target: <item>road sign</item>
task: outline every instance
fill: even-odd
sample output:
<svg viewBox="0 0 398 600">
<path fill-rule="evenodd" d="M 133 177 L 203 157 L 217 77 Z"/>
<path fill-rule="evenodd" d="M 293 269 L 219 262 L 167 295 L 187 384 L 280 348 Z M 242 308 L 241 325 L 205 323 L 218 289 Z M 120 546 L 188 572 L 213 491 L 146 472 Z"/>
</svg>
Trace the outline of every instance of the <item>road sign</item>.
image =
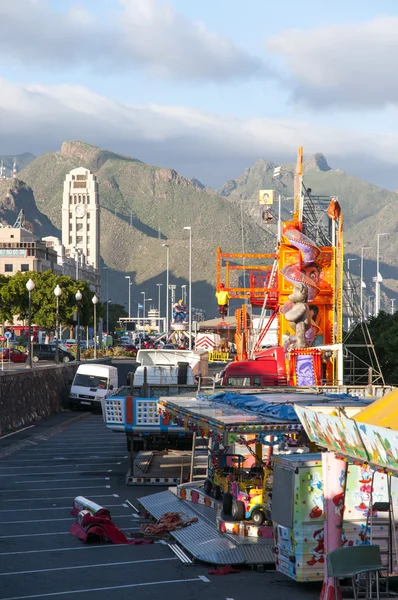
<svg viewBox="0 0 398 600">
<path fill-rule="evenodd" d="M 10 331 L 6 331 L 4 335 L 4 336 L 7 340 L 12 338 L 12 333 Z"/>
<path fill-rule="evenodd" d="M 6 338 L 4 336 L 0 336 L 0 342 L 4 342 Z"/>
</svg>

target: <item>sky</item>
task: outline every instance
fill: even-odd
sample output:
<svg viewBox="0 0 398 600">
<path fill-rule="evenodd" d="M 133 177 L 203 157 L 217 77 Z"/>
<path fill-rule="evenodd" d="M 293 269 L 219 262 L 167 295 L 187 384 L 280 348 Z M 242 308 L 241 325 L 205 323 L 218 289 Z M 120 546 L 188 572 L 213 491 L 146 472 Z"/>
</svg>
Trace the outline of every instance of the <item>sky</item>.
<svg viewBox="0 0 398 600">
<path fill-rule="evenodd" d="M 57 150 L 64 140 L 76 139 L 126 154 L 152 164 L 170 167 L 209 186 L 219 187 L 227 180 L 238 176 L 260 158 L 279 163 L 295 161 L 298 146 L 304 145 L 305 157 L 321 151 L 332 168 L 339 168 L 388 189 L 398 189 L 398 35 L 398 2 L 391 0 L 376 3 L 369 0 L 336 0 L 325 5 L 314 0 L 271 2 L 262 0 L 95 0 L 0 0 L 0 154 L 40 153 Z"/>
</svg>

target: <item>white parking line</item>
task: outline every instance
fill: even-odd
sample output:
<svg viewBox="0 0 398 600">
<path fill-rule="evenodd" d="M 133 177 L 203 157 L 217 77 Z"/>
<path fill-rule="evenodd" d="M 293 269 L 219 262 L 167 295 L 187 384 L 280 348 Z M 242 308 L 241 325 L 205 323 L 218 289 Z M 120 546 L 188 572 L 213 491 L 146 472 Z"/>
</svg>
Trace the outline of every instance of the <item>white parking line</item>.
<svg viewBox="0 0 398 600">
<path fill-rule="evenodd" d="M 71 535 L 69 531 L 65 532 L 50 532 L 42 533 L 26 534 L 10 535 L 4 536 L 0 536 L 0 539 L 11 539 L 27 537 L 40 537 L 56 535 Z M 124 531 L 138 531 L 141 529 L 139 528 L 124 528 Z"/>
<path fill-rule="evenodd" d="M 53 507 L 37 508 L 32 508 L 26 509 L 28 508 L 12 509 L 4 509 L 0 510 L 0 513 L 4 512 L 8 513 L 13 512 L 22 512 L 39 511 L 60 510 L 71 510 L 71 506 L 67 506 L 57 507 L 51 506 Z M 106 503 L 106 508 L 112 507 L 116 507 L 125 506 L 122 504 L 110 504 Z M 5 522 L 8 523 L 9 521 Z"/>
<path fill-rule="evenodd" d="M 55 475 L 54 471 L 49 471 L 51 472 L 31 473 L 29 473 L 25 476 L 46 475 Z M 78 474 L 86 473 L 88 471 L 75 471 L 77 470 L 70 471 L 66 471 L 62 470 L 62 474 L 71 474 L 69 473 Z M 16 473 L 12 473 L 2 474 L 0 473 L 0 477 L 14 477 Z M 98 470 L 98 471 L 90 469 L 90 473 L 102 473 L 105 471 L 103 470 Z M 106 472 L 110 473 L 113 469 L 107 469 Z M 20 477 L 24 474 L 19 474 Z M 14 482 L 17 483 L 21 483 L 19 482 Z"/>
<path fill-rule="evenodd" d="M 51 501 L 63 499 L 71 499 L 71 495 L 64 497 L 41 497 L 32 499 L 24 497 L 25 498 L 17 499 L 5 500 L 2 502 L 32 502 L 32 500 L 39 501 L 45 500 L 47 501 Z M 119 494 L 109 494 L 105 495 L 95 494 L 91 496 L 91 499 L 112 497 L 119 498 Z M 18 510 L 47 510 L 48 508 L 42 509 L 15 509 Z M 5 509 L 6 512 L 12 509 Z M 111 486 L 104 486 L 108 488 Z M 59 487 L 55 489 L 60 489 Z M 68 489 L 70 488 L 65 488 Z"/>
<path fill-rule="evenodd" d="M 157 562 L 161 562 L 179 560 L 179 559 L 175 557 L 169 558 L 162 558 L 142 560 L 129 561 L 110 563 L 110 562 L 91 565 L 87 565 L 87 564 L 69 567 L 63 567 L 47 569 L 25 571 L 4 573 L 0 573 L 0 576 L 18 575 L 50 572 L 57 571 L 64 571 L 78 569 L 84 569 L 115 566 L 136 564 Z"/>
<path fill-rule="evenodd" d="M 54 465 L 52 462 L 47 465 L 42 465 L 22 466 L 18 466 L 0 467 L 0 477 L 2 470 L 21 469 L 27 470 L 28 469 L 35 469 L 39 468 L 39 469 L 43 468 L 43 469 L 51 467 L 59 467 L 62 465 Z M 90 462 L 86 463 L 78 463 L 73 466 L 77 467 L 81 467 L 85 466 L 89 467 L 93 463 Z M 101 462 L 100 464 L 102 466 L 119 465 L 123 463 L 117 462 L 105 463 Z M 29 475 L 33 475 L 35 473 L 29 473 Z M 68 465 L 70 467 L 74 465 L 69 465 Z M 39 474 L 45 474 L 44 472 Z M 63 473 L 66 471 L 62 471 Z M 77 471 L 72 471 L 75 472 Z"/>
<path fill-rule="evenodd" d="M 35 598 L 41 598 L 53 596 L 64 595 L 88 593 L 102 591 L 108 591 L 120 589 L 126 589 L 149 586 L 194 582 L 204 581 L 198 577 L 197 578 L 174 580 L 168 580 L 153 582 L 131 584 L 107 587 L 82 589 L 70 591 L 65 591 L 34 595 L 13 597 L 4 598 L 1 600 L 27 600 Z"/>
<path fill-rule="evenodd" d="M 45 461 L 49 458 L 36 458 L 34 459 L 7 459 L 7 463 L 20 462 L 26 463 L 27 462 L 36 462 L 34 463 Z M 82 457 L 81 453 L 75 453 L 74 451 L 73 455 L 77 455 L 79 457 L 73 460 L 83 460 L 83 458 L 88 459 L 95 459 L 102 460 L 103 458 L 96 453 L 88 456 Z M 59 461 L 72 460 L 63 456 L 54 457 L 50 452 L 51 461 L 55 462 Z M 109 452 L 101 452 L 101 454 L 107 454 L 107 458 L 113 458 L 117 460 L 121 458 L 127 459 L 129 455 L 119 456 L 109 456 Z"/>
<path fill-rule="evenodd" d="M 86 550 L 104 549 L 113 550 L 117 548 L 123 548 L 126 550 L 126 544 L 115 544 L 113 545 L 83 545 L 71 547 L 61 548 L 44 549 L 23 551 L 4 552 L 0 553 L 0 556 L 16 555 L 27 554 L 35 554 L 51 552 L 51 553 L 55 552 L 70 551 Z"/>
<path fill-rule="evenodd" d="M 64 521 L 68 521 L 75 520 L 75 517 L 71 515 L 69 518 L 56 519 L 42 519 L 32 520 L 12 521 L 0 522 L 1 525 L 16 524 L 20 524 L 48 522 Z M 134 520 L 131 514 L 127 515 L 112 515 L 112 519 L 123 518 L 128 518 L 132 519 L 133 522 Z"/>
<path fill-rule="evenodd" d="M 62 488 L 58 487 L 54 488 L 33 488 L 29 489 L 29 493 L 33 491 L 48 491 L 57 490 L 78 489 L 82 490 L 93 489 L 99 489 L 103 488 L 110 489 L 111 487 L 110 485 L 100 486 L 93 486 L 87 487 L 89 486 L 80 485 L 82 486 L 70 486 Z M 5 493 L 26 492 L 26 490 L 21 489 L 13 490 L 4 490 L 0 491 L 0 493 Z M 13 500 L 5 500 L 5 502 L 10 501 L 15 501 Z M 32 498 L 31 500 L 36 500 L 36 498 Z M 47 483 L 51 483 L 48 480 Z"/>
<path fill-rule="evenodd" d="M 75 478 L 68 478 L 64 479 L 55 479 L 37 480 L 39 479 L 31 480 L 27 480 L 15 481 L 11 483 L 17 484 L 40 483 L 50 483 L 59 482 L 72 481 L 70 482 L 77 481 L 81 481 L 81 478 L 73 479 Z M 110 480 L 110 477 L 92 477 L 88 475 L 84 477 L 84 480 L 88 480 L 92 481 L 95 480 Z M 13 490 L 8 490 L 11 491 Z"/>
</svg>

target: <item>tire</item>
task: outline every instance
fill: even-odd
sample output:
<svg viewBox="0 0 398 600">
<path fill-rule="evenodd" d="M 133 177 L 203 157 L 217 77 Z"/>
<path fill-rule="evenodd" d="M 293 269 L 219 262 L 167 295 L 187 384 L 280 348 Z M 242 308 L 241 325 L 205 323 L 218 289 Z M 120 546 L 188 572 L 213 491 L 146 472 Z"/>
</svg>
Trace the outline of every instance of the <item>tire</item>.
<svg viewBox="0 0 398 600">
<path fill-rule="evenodd" d="M 68 356 L 64 356 L 62 360 L 62 362 L 66 363 L 70 362 L 70 358 Z"/>
<path fill-rule="evenodd" d="M 39 357 L 37 356 L 33 356 L 32 358 L 32 362 L 37 363 L 39 361 Z"/>
<path fill-rule="evenodd" d="M 206 479 L 204 485 L 204 490 L 205 494 L 209 495 L 212 489 L 212 482 L 208 479 Z"/>
<path fill-rule="evenodd" d="M 226 515 L 231 515 L 232 509 L 233 497 L 231 493 L 227 492 L 223 494 L 223 514 Z"/>
<path fill-rule="evenodd" d="M 214 497 L 216 500 L 220 500 L 222 495 L 222 492 L 220 486 L 216 485 L 214 489 Z"/>
<path fill-rule="evenodd" d="M 238 500 L 233 500 L 231 513 L 233 518 L 237 520 L 244 520 L 245 516 L 245 506 L 243 502 Z"/>
<path fill-rule="evenodd" d="M 251 515 L 251 519 L 254 525 L 259 526 L 261 526 L 265 520 L 265 516 L 262 510 L 258 509 L 254 509 Z"/>
</svg>

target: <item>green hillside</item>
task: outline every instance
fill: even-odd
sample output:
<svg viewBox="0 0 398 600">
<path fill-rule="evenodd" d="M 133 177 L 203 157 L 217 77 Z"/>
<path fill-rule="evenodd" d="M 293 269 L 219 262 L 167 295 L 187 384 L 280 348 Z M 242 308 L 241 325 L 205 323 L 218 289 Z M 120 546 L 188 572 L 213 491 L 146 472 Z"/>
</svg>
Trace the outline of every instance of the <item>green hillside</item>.
<svg viewBox="0 0 398 600">
<path fill-rule="evenodd" d="M 216 273 L 215 254 L 218 245 L 226 252 L 241 251 L 241 214 L 239 206 L 231 205 L 230 200 L 211 190 L 203 189 L 199 182 L 189 181 L 171 169 L 151 166 L 135 159 L 103 150 L 81 142 L 65 142 L 59 152 L 43 154 L 28 165 L 18 176 L 33 190 L 37 207 L 56 227 L 60 228 L 63 182 L 67 173 L 78 166 L 86 167 L 96 174 L 99 184 L 101 210 L 101 254 L 105 264 L 113 270 L 109 274 L 113 297 L 119 301 L 127 298 L 127 286 L 124 277 L 128 274 L 133 276 L 133 304 L 137 302 L 140 291 L 145 291 L 154 299 L 158 298 L 156 283 L 165 283 L 165 249 L 160 245 L 166 242 L 170 244 L 170 283 L 187 284 L 189 235 L 183 230 L 184 226 L 192 226 L 194 298 L 193 306 L 210 308 L 210 314 L 215 311 L 214 286 Z M 250 216 L 245 214 L 243 220 L 245 250 L 255 252 L 273 248 L 274 237 L 272 232 L 264 232 Z"/>
</svg>

